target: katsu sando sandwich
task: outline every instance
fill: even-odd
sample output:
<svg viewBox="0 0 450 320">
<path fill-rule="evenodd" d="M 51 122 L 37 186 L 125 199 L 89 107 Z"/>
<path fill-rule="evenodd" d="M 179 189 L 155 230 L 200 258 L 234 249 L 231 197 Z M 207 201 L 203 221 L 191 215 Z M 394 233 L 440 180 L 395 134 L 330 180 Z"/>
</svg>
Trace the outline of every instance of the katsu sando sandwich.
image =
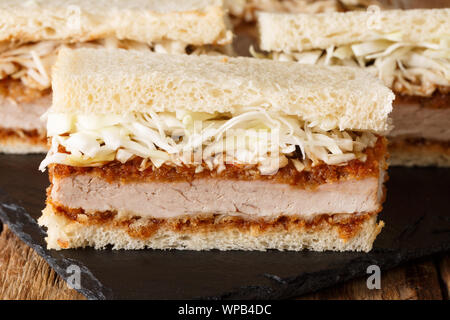
<svg viewBox="0 0 450 320">
<path fill-rule="evenodd" d="M 48 115 L 47 129 L 52 146 L 40 169 L 48 168 L 51 185 L 47 194 L 47 205 L 38 223 L 48 228 L 48 248 L 55 249 L 84 247 L 138 249 L 143 248 L 205 250 L 209 249 L 232 250 L 355 250 L 368 251 L 384 223 L 376 221 L 384 198 L 383 183 L 386 177 L 386 142 L 382 135 L 389 129 L 388 116 L 394 96 L 378 79 L 356 68 L 305 66 L 295 63 L 243 58 L 155 54 L 121 50 L 80 49 L 61 51 L 53 72 L 53 103 Z"/>
<path fill-rule="evenodd" d="M 373 12 L 325 13 L 316 15 L 298 14 L 281 14 L 259 13 L 260 48 L 268 54 L 256 54 L 256 56 L 281 60 L 295 61 L 306 64 L 352 66 L 366 70 L 377 76 L 396 93 L 392 115 L 394 127 L 389 136 L 390 143 L 391 163 L 397 165 L 427 165 L 450 166 L 450 9 L 418 9 L 414 10 L 393 10 Z"/>
<path fill-rule="evenodd" d="M 163 1 L 145 0 L 70 0 L 21 1 L 1 0 L 0 6 L 0 152 L 19 153 L 45 152 L 48 150 L 45 129 L 45 122 L 40 122 L 40 116 L 47 110 L 51 103 L 51 67 L 60 48 L 65 47 L 93 47 L 97 48 L 108 47 L 169 53 L 183 53 L 200 54 L 226 51 L 226 44 L 231 42 L 231 32 L 227 30 L 227 17 L 220 0 L 167 0 Z"/>
</svg>

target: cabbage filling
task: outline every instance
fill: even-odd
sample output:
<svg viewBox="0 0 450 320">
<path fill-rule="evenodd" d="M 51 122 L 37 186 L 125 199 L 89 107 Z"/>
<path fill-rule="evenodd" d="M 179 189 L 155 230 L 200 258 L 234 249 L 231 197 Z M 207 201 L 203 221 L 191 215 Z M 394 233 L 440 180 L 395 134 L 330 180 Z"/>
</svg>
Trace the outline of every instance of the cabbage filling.
<svg viewBox="0 0 450 320">
<path fill-rule="evenodd" d="M 191 112 L 180 110 L 173 113 L 165 112 L 131 113 L 127 115 L 78 115 L 58 113 L 48 113 L 47 118 L 47 133 L 51 140 L 51 148 L 39 169 L 44 170 L 50 164 L 63 164 L 73 166 L 100 166 L 113 161 L 124 163 L 136 157 L 143 158 L 140 169 L 144 169 L 151 165 L 157 168 L 164 164 L 176 166 L 195 166 L 196 170 L 201 171 L 206 168 L 220 172 L 225 168 L 225 164 L 241 165 L 255 165 L 262 174 L 270 174 L 287 165 L 290 161 L 298 171 L 323 163 L 330 165 L 344 165 L 352 159 L 366 160 L 365 149 L 374 146 L 378 137 L 371 132 L 343 131 L 336 129 L 326 131 L 297 117 L 278 113 L 273 113 L 261 107 L 243 107 L 235 114 Z"/>
<path fill-rule="evenodd" d="M 371 41 L 338 46 L 332 46 L 324 50 L 319 49 L 300 52 L 285 53 L 275 52 L 267 54 L 257 53 L 251 49 L 252 54 L 258 58 L 268 58 L 281 61 L 295 61 L 306 64 L 351 66 L 363 68 L 377 76 L 389 87 L 395 91 L 403 94 L 425 96 L 431 96 L 436 89 L 444 88 L 448 89 L 450 85 L 450 38 L 442 39 L 418 44 L 401 41 L 401 34 L 391 34 L 382 39 Z"/>
<path fill-rule="evenodd" d="M 228 48 L 221 48 L 210 45 L 195 47 L 179 41 L 162 41 L 156 42 L 150 45 L 145 43 L 129 40 L 119 40 L 115 38 L 108 38 L 93 41 L 77 43 L 70 43 L 63 41 L 50 40 L 32 43 L 18 44 L 11 42 L 6 42 L 0 43 L 0 80 L 10 77 L 12 79 L 19 80 L 26 86 L 34 89 L 43 90 L 47 89 L 51 87 L 51 68 L 56 59 L 59 49 L 65 46 L 72 48 L 90 47 L 95 48 L 101 47 L 112 48 L 119 48 L 131 50 L 149 50 L 160 53 L 183 54 L 192 54 L 196 55 L 205 54 L 219 54 Z"/>
</svg>

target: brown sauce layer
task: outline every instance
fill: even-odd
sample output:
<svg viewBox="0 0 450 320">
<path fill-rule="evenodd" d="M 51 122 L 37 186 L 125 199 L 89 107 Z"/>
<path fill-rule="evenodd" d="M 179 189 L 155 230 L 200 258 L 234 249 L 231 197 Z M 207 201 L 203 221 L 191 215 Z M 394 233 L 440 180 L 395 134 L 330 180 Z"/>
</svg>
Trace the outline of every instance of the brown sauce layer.
<svg viewBox="0 0 450 320">
<path fill-rule="evenodd" d="M 71 209 L 60 205 L 54 204 L 48 201 L 56 215 L 62 216 L 72 221 L 80 223 L 84 225 L 102 225 L 114 228 L 124 228 L 131 237 L 139 239 L 148 239 L 160 229 L 170 230 L 174 232 L 185 233 L 203 233 L 228 230 L 242 232 L 250 232 L 256 235 L 263 233 L 283 230 L 288 231 L 316 231 L 326 228 L 338 228 L 339 235 L 342 239 L 347 240 L 355 236 L 361 228 L 362 224 L 378 212 L 363 214 L 336 214 L 332 215 L 326 214 L 319 215 L 309 220 L 296 216 L 280 216 L 269 220 L 261 218 L 257 219 L 247 219 L 243 217 L 235 216 L 227 216 L 215 214 L 205 214 L 193 216 L 185 216 L 167 219 L 145 218 L 134 217 L 130 218 L 116 219 L 117 213 L 111 211 L 99 212 L 92 214 L 88 214 L 82 209 Z"/>
<path fill-rule="evenodd" d="M 450 154 L 450 141 L 439 141 L 420 138 L 398 138 L 389 141 L 389 148 L 393 149 L 397 149 L 407 151 L 409 150 L 414 151 L 419 148 L 428 152 L 433 152 L 446 154 Z"/>
<path fill-rule="evenodd" d="M 433 95 L 429 97 L 415 96 L 411 96 L 407 95 L 397 94 L 395 99 L 392 106 L 400 106 L 403 104 L 417 104 L 424 108 L 437 109 L 441 109 L 450 108 L 450 94 L 443 92 L 436 91 Z"/>
<path fill-rule="evenodd" d="M 46 134 L 41 132 L 37 130 L 33 130 L 11 129 L 0 128 L 0 142 L 12 139 L 16 139 L 25 140 L 32 144 L 47 145 L 47 139 Z"/>
<path fill-rule="evenodd" d="M 373 176 L 378 178 L 380 167 L 386 170 L 386 138 L 379 137 L 374 147 L 366 149 L 367 161 L 353 160 L 344 165 L 333 165 L 321 164 L 299 172 L 290 161 L 287 166 L 279 169 L 277 173 L 272 175 L 262 175 L 255 166 L 227 164 L 225 170 L 219 172 L 205 168 L 202 172 L 195 172 L 195 167 L 163 165 L 159 168 L 150 167 L 144 170 L 139 169 L 142 159 L 133 159 L 124 164 L 116 161 L 100 167 L 79 167 L 57 164 L 49 165 L 50 182 L 55 178 L 62 178 L 74 175 L 88 174 L 98 176 L 110 182 L 119 180 L 123 182 L 180 181 L 189 181 L 200 178 L 217 178 L 243 180 L 251 181 L 256 180 L 263 180 L 299 186 L 315 187 L 324 183 L 349 179 L 360 179 Z"/>
<path fill-rule="evenodd" d="M 34 101 L 44 96 L 51 94 L 51 89 L 47 89 L 43 90 L 36 89 L 25 86 L 20 80 L 13 79 L 8 77 L 4 79 L 0 80 L 0 95 L 6 98 L 10 98 L 18 102 L 29 102 Z"/>
</svg>

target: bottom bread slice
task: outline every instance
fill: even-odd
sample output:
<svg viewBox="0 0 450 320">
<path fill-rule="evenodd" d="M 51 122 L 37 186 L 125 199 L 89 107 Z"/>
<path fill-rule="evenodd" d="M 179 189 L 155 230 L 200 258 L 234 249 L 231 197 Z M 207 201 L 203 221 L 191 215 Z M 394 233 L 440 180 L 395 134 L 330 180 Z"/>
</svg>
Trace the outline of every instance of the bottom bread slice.
<svg viewBox="0 0 450 320">
<path fill-rule="evenodd" d="M 47 144 L 47 140 L 44 134 L 40 134 L 33 131 L 31 132 L 21 131 L 20 134 L 11 130 L 5 130 L 0 128 L 0 153 L 15 154 L 24 154 L 43 153 L 47 153 L 49 148 Z"/>
<path fill-rule="evenodd" d="M 427 166 L 450 167 L 450 141 L 436 141 L 424 139 L 414 139 L 410 138 L 406 139 L 401 139 L 397 138 L 390 141 L 389 146 L 389 151 L 390 155 L 389 164 L 393 166 Z"/>
<path fill-rule="evenodd" d="M 90 246 L 100 250 L 110 245 L 114 249 L 142 249 L 146 248 L 157 249 L 198 250 L 256 250 L 263 251 L 270 249 L 298 251 L 307 249 L 315 251 L 371 251 L 374 240 L 384 225 L 383 221 L 377 222 L 377 214 L 345 214 L 323 215 L 311 221 L 302 220 L 301 218 L 282 216 L 269 220 L 247 220 L 241 217 L 217 215 L 203 215 L 196 217 L 185 217 L 166 219 L 138 218 L 119 220 L 110 211 L 94 216 L 61 212 L 61 209 L 48 204 L 38 222 L 42 226 L 47 227 L 47 243 L 49 249 L 81 248 Z"/>
</svg>

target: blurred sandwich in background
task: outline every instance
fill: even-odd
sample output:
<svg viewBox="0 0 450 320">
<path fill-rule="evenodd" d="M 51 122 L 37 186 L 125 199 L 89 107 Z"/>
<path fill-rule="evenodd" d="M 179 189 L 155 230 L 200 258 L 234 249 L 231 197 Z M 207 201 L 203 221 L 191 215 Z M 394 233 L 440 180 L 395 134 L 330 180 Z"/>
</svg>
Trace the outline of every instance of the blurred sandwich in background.
<svg viewBox="0 0 450 320">
<path fill-rule="evenodd" d="M 25 153 L 44 152 L 48 149 L 44 122 L 39 119 L 50 106 L 51 96 L 51 68 L 58 52 L 62 47 L 119 48 L 167 53 L 210 54 L 230 50 L 225 46 L 232 41 L 232 35 L 227 26 L 227 16 L 220 0 L 168 0 L 164 1 L 144 0 L 69 0 L 35 0 L 25 1 L 3 0 L 0 5 L 0 152 L 13 153 Z"/>
<path fill-rule="evenodd" d="M 393 165 L 450 166 L 450 9 L 416 9 L 414 10 L 394 10 L 363 12 L 359 11 L 341 13 L 335 12 L 316 14 L 280 14 L 261 12 L 258 16 L 258 23 L 260 46 L 264 53 L 253 52 L 254 56 L 282 61 L 295 61 L 303 64 L 326 65 L 332 66 L 339 65 L 359 68 L 374 74 L 396 93 L 392 115 L 394 128 L 389 134 L 391 161 Z"/>
<path fill-rule="evenodd" d="M 244 22 L 254 22 L 256 19 L 256 12 L 260 11 L 278 13 L 309 13 L 332 12 L 342 12 L 354 10 L 365 10 L 371 5 L 376 5 L 383 8 L 388 7 L 387 1 L 369 0 L 224 0 L 225 6 L 228 10 L 234 25 Z"/>
</svg>

